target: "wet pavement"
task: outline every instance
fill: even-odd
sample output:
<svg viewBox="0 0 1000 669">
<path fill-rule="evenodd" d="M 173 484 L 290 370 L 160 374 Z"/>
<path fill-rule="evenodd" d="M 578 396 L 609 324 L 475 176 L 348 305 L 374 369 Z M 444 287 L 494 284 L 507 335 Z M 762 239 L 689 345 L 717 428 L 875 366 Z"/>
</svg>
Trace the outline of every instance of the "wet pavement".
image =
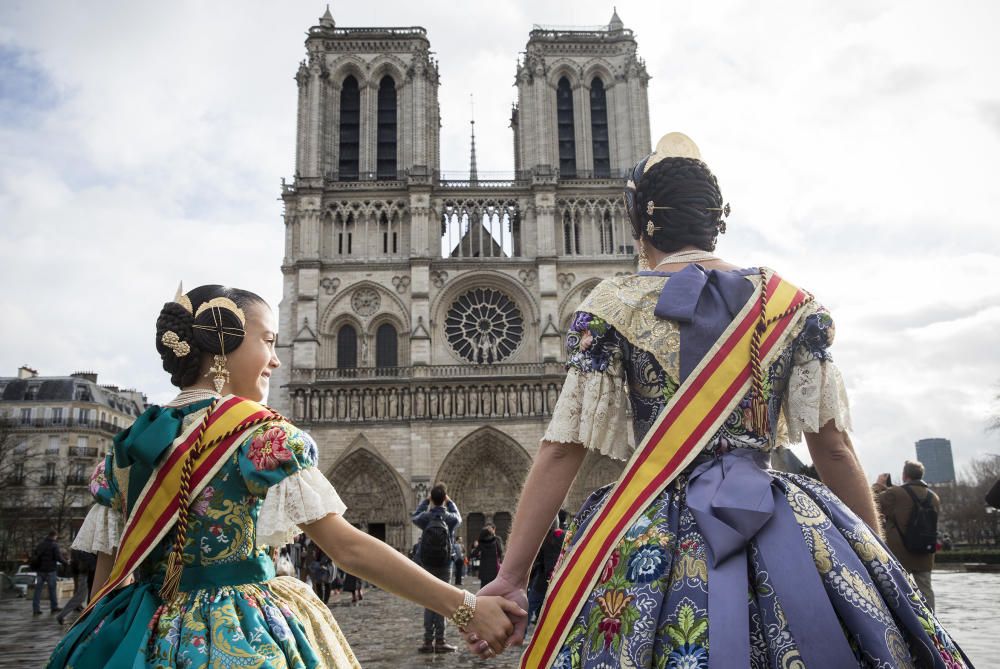
<svg viewBox="0 0 1000 669">
<path fill-rule="evenodd" d="M 513 651 L 489 661 L 481 661 L 463 651 L 445 655 L 422 655 L 416 651 L 422 640 L 422 609 L 418 606 L 387 595 L 377 589 L 367 589 L 363 603 L 352 607 L 348 596 L 336 602 L 331 599 L 333 612 L 365 669 L 389 669 L 474 667 L 504 669 L 515 669 L 519 655 Z M 935 571 L 934 580 L 940 619 L 979 669 L 1000 667 L 1000 627 L 997 622 L 1000 598 L 1000 574 L 993 574 Z M 32 617 L 30 599 L 0 599 L 0 669 L 43 667 L 49 653 L 65 630 L 47 613 L 37 617 Z M 460 641 L 456 632 L 449 630 L 449 641 L 457 646 Z"/>
</svg>

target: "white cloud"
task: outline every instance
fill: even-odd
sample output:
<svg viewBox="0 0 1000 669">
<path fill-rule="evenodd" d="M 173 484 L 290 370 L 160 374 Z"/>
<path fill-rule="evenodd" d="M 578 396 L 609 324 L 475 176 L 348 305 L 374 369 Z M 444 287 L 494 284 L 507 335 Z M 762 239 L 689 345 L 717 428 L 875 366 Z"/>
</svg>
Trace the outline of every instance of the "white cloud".
<svg viewBox="0 0 1000 669">
<path fill-rule="evenodd" d="M 994 182 L 1000 170 L 1000 83 L 994 73 L 1000 50 L 992 34 L 1000 6 L 983 0 L 953 7 L 925 1 L 653 3 L 634 0 L 619 3 L 619 14 L 638 34 L 640 55 L 648 62 L 653 136 L 681 129 L 697 139 L 735 209 L 721 250 L 740 264 L 767 263 L 814 292 L 834 312 L 839 332 L 835 352 L 853 391 L 858 443 L 869 471 L 897 470 L 918 437 L 950 436 L 959 462 L 999 446 L 983 430 L 1000 377 L 996 330 L 1000 324 L 1000 229 L 990 223 L 1000 201 Z M 90 366 L 109 381 L 140 387 L 160 401 L 171 393 L 151 347 L 152 317 L 182 277 L 190 286 L 220 279 L 257 290 L 277 304 L 283 240 L 278 181 L 293 172 L 296 90 L 293 75 L 303 54 L 304 32 L 324 9 L 321 3 L 162 3 L 117 1 L 74 6 L 51 2 L 13 2 L 0 7 L 0 193 L 0 374 L 27 362 L 55 374 Z M 475 94 L 478 161 L 481 172 L 512 169 L 510 117 L 516 61 L 533 23 L 590 25 L 607 22 L 610 6 L 596 2 L 409 3 L 393 1 L 332 7 L 338 25 L 423 25 L 440 62 L 443 168 L 462 172 L 468 165 L 469 93 Z"/>
</svg>

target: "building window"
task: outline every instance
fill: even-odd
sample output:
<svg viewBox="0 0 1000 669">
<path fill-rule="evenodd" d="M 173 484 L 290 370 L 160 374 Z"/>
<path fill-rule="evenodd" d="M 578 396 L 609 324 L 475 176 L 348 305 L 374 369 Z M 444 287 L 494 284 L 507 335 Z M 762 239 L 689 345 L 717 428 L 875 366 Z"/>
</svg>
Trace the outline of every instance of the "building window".
<svg viewBox="0 0 1000 669">
<path fill-rule="evenodd" d="M 398 366 L 398 339 L 397 332 L 394 326 L 388 323 L 380 325 L 376 332 L 376 368 L 392 368 Z"/>
<path fill-rule="evenodd" d="M 345 324 L 338 330 L 337 339 L 337 369 L 352 369 L 357 367 L 357 333 L 353 326 Z"/>
<path fill-rule="evenodd" d="M 569 255 L 577 255 L 581 253 L 581 240 L 579 216 L 567 211 L 563 215 L 564 254 Z"/>
<path fill-rule="evenodd" d="M 84 425 L 89 425 L 90 421 L 90 410 L 81 408 L 78 410 L 78 414 L 77 419 L 79 424 Z"/>
<path fill-rule="evenodd" d="M 60 453 L 60 441 L 59 437 L 55 436 L 49 436 L 49 443 L 48 447 L 46 451 L 46 455 L 51 455 L 58 456 Z"/>
<path fill-rule="evenodd" d="M 340 180 L 358 180 L 359 176 L 360 118 L 360 93 L 357 79 L 353 76 L 348 76 L 343 82 L 340 101 L 339 152 L 339 162 L 338 171 Z"/>
<path fill-rule="evenodd" d="M 381 79 L 378 94 L 377 129 L 377 179 L 397 179 L 397 98 L 395 82 L 390 76 L 386 76 Z"/>
<path fill-rule="evenodd" d="M 594 167 L 594 177 L 610 177 L 610 161 L 609 138 L 606 91 L 603 82 L 600 78 L 596 77 L 592 81 L 590 93 L 592 136 Z"/>
<path fill-rule="evenodd" d="M 20 411 L 20 420 L 21 424 L 28 424 L 31 422 L 32 414 L 32 408 L 22 408 Z"/>
<path fill-rule="evenodd" d="M 41 480 L 41 485 L 54 485 L 56 481 L 56 463 L 52 462 L 46 462 L 43 476 Z"/>
<path fill-rule="evenodd" d="M 23 484 L 25 479 L 25 462 L 15 462 L 11 468 L 10 479 L 10 483 L 17 485 Z"/>
<path fill-rule="evenodd" d="M 63 407 L 56 407 L 52 409 L 52 422 L 55 424 L 59 424 L 63 423 Z"/>
<path fill-rule="evenodd" d="M 26 390 L 24 397 L 25 400 L 35 400 L 37 396 L 38 389 L 38 385 L 36 384 L 34 385 L 30 385 Z"/>
<path fill-rule="evenodd" d="M 611 214 L 609 211 L 605 211 L 601 217 L 600 228 L 600 232 L 601 254 L 615 254 L 615 232 Z"/>
<path fill-rule="evenodd" d="M 74 462 L 71 467 L 67 483 L 71 485 L 82 485 L 88 482 L 86 463 L 80 462 Z"/>
<path fill-rule="evenodd" d="M 497 290 L 489 288 L 477 288 L 459 297 L 450 307 L 445 322 L 445 334 L 454 351 L 463 358 L 477 364 L 497 363 L 511 356 L 519 346 L 524 334 L 524 320 L 518 307 L 508 296 Z"/>
<path fill-rule="evenodd" d="M 573 92 L 569 80 L 563 76 L 558 82 L 556 102 L 559 150 L 559 161 L 560 177 L 565 178 L 574 178 L 576 174 L 576 156 L 574 123 Z"/>
<path fill-rule="evenodd" d="M 354 225 L 354 219 L 353 214 L 348 214 L 347 218 L 345 222 L 340 222 L 340 218 L 335 219 L 335 225 L 339 224 L 339 229 L 337 233 L 338 237 L 338 255 L 352 255 L 352 240 Z"/>
</svg>

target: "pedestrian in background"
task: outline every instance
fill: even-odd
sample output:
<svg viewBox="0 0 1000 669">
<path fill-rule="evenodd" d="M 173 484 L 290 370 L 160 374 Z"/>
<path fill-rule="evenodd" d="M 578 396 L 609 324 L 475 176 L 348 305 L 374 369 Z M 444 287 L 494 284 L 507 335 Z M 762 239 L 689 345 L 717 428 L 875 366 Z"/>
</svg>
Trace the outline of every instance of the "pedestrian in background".
<svg viewBox="0 0 1000 669">
<path fill-rule="evenodd" d="M 455 539 L 453 547 L 453 560 L 454 584 L 460 586 L 463 584 L 463 580 L 465 568 L 465 562 L 466 558 L 464 548 L 460 537 Z"/>
<path fill-rule="evenodd" d="M 935 602 L 931 576 L 937 543 L 937 522 L 940 511 L 940 500 L 923 479 L 924 465 L 917 461 L 907 461 L 904 465 L 902 475 L 903 485 L 893 487 L 888 474 L 882 474 L 874 486 L 877 504 L 885 522 L 886 543 L 902 565 L 913 577 L 933 612 Z"/>
<path fill-rule="evenodd" d="M 447 495 L 446 486 L 442 483 L 438 483 L 431 489 L 429 497 L 421 502 L 411 517 L 412 521 L 422 532 L 417 548 L 417 562 L 427 571 L 436 577 L 446 582 L 450 581 L 450 575 L 453 558 L 454 531 L 461 523 L 461 517 L 457 506 Z M 424 609 L 424 643 L 418 650 L 423 653 L 439 653 L 454 652 L 457 648 L 445 641 L 446 622 L 444 616 L 430 609 Z"/>
<path fill-rule="evenodd" d="M 503 542 L 496 534 L 496 526 L 488 522 L 480 533 L 476 555 L 479 562 L 479 576 L 482 587 L 493 581 L 497 576 L 503 557 Z"/>
<path fill-rule="evenodd" d="M 33 553 L 30 565 L 36 572 L 36 577 L 33 601 L 33 614 L 38 616 L 42 613 L 40 604 L 42 584 L 47 586 L 50 602 L 50 613 L 58 613 L 61 609 L 58 602 L 57 581 L 58 564 L 67 564 L 58 545 L 58 534 L 54 531 L 50 531 L 45 539 L 37 545 Z"/>
<path fill-rule="evenodd" d="M 88 583 L 88 576 L 96 565 L 96 555 L 73 549 L 70 554 L 70 573 L 74 580 L 74 593 L 57 617 L 57 621 L 61 624 L 65 623 L 66 616 L 77 610 L 83 611 L 83 606 L 86 602 L 90 591 Z"/>
<path fill-rule="evenodd" d="M 537 555 L 529 577 L 528 598 L 529 603 L 528 614 L 528 620 L 529 624 L 535 621 L 540 613 L 549 584 L 561 551 L 565 532 L 559 525 L 559 517 L 553 520 L 548 534 L 542 544 Z"/>
<path fill-rule="evenodd" d="M 468 564 L 469 568 L 468 571 L 471 576 L 478 576 L 479 570 L 479 545 L 478 538 L 472 542 L 468 555 Z"/>
</svg>

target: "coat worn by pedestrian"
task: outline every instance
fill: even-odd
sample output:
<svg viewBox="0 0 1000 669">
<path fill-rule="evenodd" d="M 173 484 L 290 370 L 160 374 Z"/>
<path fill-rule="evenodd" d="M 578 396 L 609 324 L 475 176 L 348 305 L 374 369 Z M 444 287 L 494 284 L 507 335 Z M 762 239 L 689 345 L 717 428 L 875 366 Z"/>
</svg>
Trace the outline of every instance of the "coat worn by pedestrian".
<svg viewBox="0 0 1000 669">
<path fill-rule="evenodd" d="M 65 560 L 57 541 L 49 537 L 45 537 L 36 547 L 34 551 L 31 565 L 36 572 L 43 573 L 56 572 L 59 564 L 64 564 Z"/>
<path fill-rule="evenodd" d="M 493 533 L 485 531 L 479 536 L 479 544 L 476 550 L 479 561 L 479 577 L 483 586 L 496 579 L 502 561 L 504 549 L 502 540 Z"/>
<path fill-rule="evenodd" d="M 228 455 L 190 504 L 190 518 L 183 547 L 183 567 L 178 596 L 166 602 L 159 596 L 175 534 L 172 529 L 151 551 L 134 573 L 135 581 L 105 595 L 56 647 L 48 667 L 101 668 L 235 667 L 239 666 L 355 669 L 359 666 L 329 609 L 299 579 L 276 575 L 268 547 L 286 545 L 299 530 L 298 525 L 311 523 L 331 513 L 343 513 L 346 508 L 326 478 L 317 468 L 317 448 L 311 437 L 286 421 L 277 419 L 263 423 Z M 73 545 L 80 550 L 114 555 L 122 535 L 123 518 L 139 522 L 137 500 L 177 436 L 206 417 L 207 400 L 191 404 L 149 408 L 130 428 L 115 437 L 113 451 L 92 476 L 90 490 L 97 503 L 89 513 Z"/>
<path fill-rule="evenodd" d="M 936 493 L 931 490 L 923 480 L 907 482 L 900 486 L 892 486 L 878 493 L 876 500 L 880 511 L 885 521 L 886 544 L 905 569 L 911 572 L 927 572 L 933 569 L 935 557 L 934 553 L 918 554 L 910 552 L 904 545 L 903 536 L 906 531 L 914 505 L 913 501 L 905 488 L 909 488 L 918 499 L 923 502 L 930 494 L 935 511 L 940 512 L 940 501 Z"/>
</svg>

